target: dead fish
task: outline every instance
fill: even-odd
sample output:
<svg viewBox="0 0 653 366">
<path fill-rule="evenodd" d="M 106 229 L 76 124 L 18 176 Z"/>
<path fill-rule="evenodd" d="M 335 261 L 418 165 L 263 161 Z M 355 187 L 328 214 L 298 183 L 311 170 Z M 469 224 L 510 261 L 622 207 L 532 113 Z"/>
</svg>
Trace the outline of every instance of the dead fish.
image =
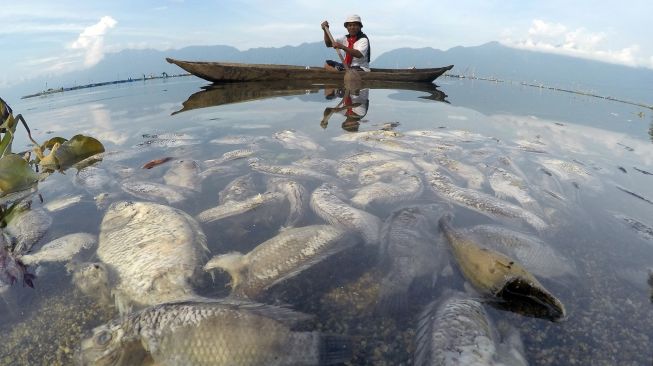
<svg viewBox="0 0 653 366">
<path fill-rule="evenodd" d="M 501 168 L 497 168 L 489 177 L 489 183 L 498 198 L 504 199 L 507 197 L 512 197 L 524 208 L 538 211 L 542 211 L 538 203 L 529 193 L 525 181 Z"/>
<path fill-rule="evenodd" d="M 502 299 L 508 302 L 515 301 L 526 302 L 541 311 L 544 316 L 552 320 L 560 320 L 565 318 L 566 314 L 565 308 L 559 300 L 540 284 L 538 280 L 519 263 L 515 260 L 498 252 L 487 248 L 476 242 L 468 235 L 461 231 L 455 230 L 450 223 L 452 216 L 446 213 L 439 221 L 440 228 L 447 239 L 452 252 L 458 263 L 458 267 L 464 276 L 480 294 Z"/>
<path fill-rule="evenodd" d="M 230 136 L 225 136 L 211 140 L 210 143 L 216 144 L 237 145 L 247 145 L 254 144 L 261 141 L 270 139 L 267 137 L 261 136 L 239 135 L 228 135 Z"/>
<path fill-rule="evenodd" d="M 380 263 L 384 276 L 381 282 L 379 292 L 378 309 L 385 313 L 400 313 L 409 301 L 408 292 L 412 283 L 419 278 L 425 278 L 430 285 L 434 284 L 438 274 L 444 265 L 447 257 L 447 249 L 434 228 L 436 221 L 441 209 L 438 205 L 432 206 L 413 206 L 400 209 L 392 213 L 386 220 L 381 231 L 380 254 L 379 252 Z"/>
<path fill-rule="evenodd" d="M 574 264 L 570 260 L 559 253 L 548 244 L 533 236 L 499 226 L 495 225 L 477 225 L 464 231 L 472 235 L 484 246 L 514 258 L 520 262 L 527 270 L 536 275 L 547 278 L 551 278 L 576 275 L 576 269 Z"/>
<path fill-rule="evenodd" d="M 229 201 L 210 209 L 203 211 L 196 216 L 198 221 L 205 223 L 210 223 L 225 218 L 251 211 L 264 205 L 272 204 L 281 202 L 284 198 L 284 194 L 277 192 L 266 192 L 262 194 L 258 194 L 241 201 Z"/>
<path fill-rule="evenodd" d="M 292 162 L 292 165 L 303 167 L 309 169 L 323 173 L 328 174 L 332 174 L 335 168 L 338 163 L 335 160 L 318 157 L 312 156 L 307 156 Z"/>
<path fill-rule="evenodd" d="M 449 178 L 434 170 L 427 175 L 428 180 L 435 193 L 455 203 L 471 209 L 493 218 L 503 218 L 523 220 L 534 228 L 539 231 L 546 229 L 549 225 L 540 218 L 540 217 L 525 209 L 516 205 L 503 201 L 484 193 L 475 190 L 459 187 L 453 184 Z"/>
<path fill-rule="evenodd" d="M 84 196 L 80 194 L 78 195 L 70 195 L 64 196 L 48 202 L 43 205 L 43 208 L 50 212 L 54 212 L 63 210 L 76 204 L 82 202 Z"/>
<path fill-rule="evenodd" d="M 116 180 L 106 169 L 96 166 L 88 166 L 78 171 L 73 179 L 73 183 L 85 189 L 93 194 L 97 194 L 112 191 L 117 184 Z"/>
<path fill-rule="evenodd" d="M 310 197 L 305 187 L 296 181 L 290 179 L 278 177 L 271 177 L 267 183 L 267 189 L 270 191 L 275 191 L 283 193 L 288 201 L 290 207 L 287 219 L 281 230 L 285 230 L 296 226 L 306 214 Z"/>
<path fill-rule="evenodd" d="M 378 243 L 381 224 L 381 220 L 375 216 L 366 212 L 348 205 L 339 197 L 341 193 L 337 187 L 328 183 L 324 183 L 311 194 L 310 206 L 315 213 L 327 222 L 335 226 L 349 229 L 360 233 L 367 244 L 374 244 Z"/>
<path fill-rule="evenodd" d="M 617 219 L 624 222 L 625 224 L 629 226 L 636 231 L 639 235 L 645 239 L 653 241 L 653 227 L 650 226 L 632 217 L 623 214 L 617 213 L 613 213 L 613 216 Z"/>
<path fill-rule="evenodd" d="M 237 252 L 233 252 L 217 256 L 210 260 L 203 268 L 208 271 L 217 268 L 227 271 L 231 277 L 232 294 L 243 297 L 254 299 L 258 298 L 263 291 L 298 274 L 304 270 L 336 253 L 353 245 L 355 241 L 347 237 L 347 231 L 328 225 L 312 225 L 298 228 L 287 229 L 276 236 L 262 243 L 245 255 Z"/>
<path fill-rule="evenodd" d="M 416 349 L 413 366 L 428 366 L 432 365 L 449 366 L 465 365 L 490 366 L 510 365 L 515 366 L 529 364 L 525 359 L 523 345 L 519 334 L 515 331 L 503 342 L 499 339 L 499 335 L 483 306 L 480 302 L 462 293 L 448 291 L 438 300 L 434 301 L 425 307 L 419 317 L 416 336 Z"/>
<path fill-rule="evenodd" d="M 449 172 L 463 179 L 467 184 L 468 188 L 477 190 L 481 188 L 485 180 L 485 177 L 483 173 L 475 167 L 470 165 L 465 164 L 457 160 L 451 159 L 444 156 L 437 156 L 434 160 L 438 165 L 444 168 Z"/>
<path fill-rule="evenodd" d="M 310 169 L 297 166 L 289 165 L 269 165 L 262 162 L 257 158 L 253 158 L 248 161 L 251 168 L 256 171 L 273 175 L 290 177 L 301 178 L 306 178 L 321 181 L 331 182 L 337 179 L 333 177 Z"/>
<path fill-rule="evenodd" d="M 152 201 L 166 202 L 170 204 L 177 204 L 183 202 L 197 193 L 195 191 L 182 187 L 171 186 L 154 182 L 134 180 L 127 180 L 121 183 L 121 187 L 124 191 L 134 196 L 145 200 Z"/>
<path fill-rule="evenodd" d="M 86 365 L 110 364 L 115 365 L 137 365 L 148 359 L 159 365 L 236 365 L 249 366 L 264 365 L 268 366 L 283 365 L 320 365 L 346 362 L 351 356 L 351 340 L 346 336 L 322 334 L 314 331 L 298 331 L 294 329 L 308 320 L 308 316 L 282 307 L 229 300 L 207 300 L 203 301 L 170 303 L 150 307 L 96 328 L 83 340 L 76 355 L 79 363 Z"/>
<path fill-rule="evenodd" d="M 95 299 L 101 306 L 108 306 L 111 302 L 111 295 L 109 271 L 104 263 L 100 262 L 84 262 L 80 263 L 72 261 L 66 264 L 67 271 L 72 274 L 72 283 L 77 288 L 85 295 Z"/>
<path fill-rule="evenodd" d="M 391 183 L 381 182 L 376 182 L 365 186 L 358 190 L 355 195 L 351 198 L 351 202 L 355 207 L 364 208 L 372 204 L 385 205 L 394 204 L 411 200 L 419 196 L 423 191 L 423 186 L 421 178 L 417 175 L 409 174 L 411 175 L 398 175 Z"/>
<path fill-rule="evenodd" d="M 42 246 L 39 250 L 34 253 L 21 256 L 21 261 L 27 265 L 32 265 L 44 262 L 58 262 L 70 260 L 72 257 L 83 249 L 88 249 L 97 243 L 97 236 L 89 233 L 75 233 L 73 234 L 69 234 L 49 242 Z"/>
<path fill-rule="evenodd" d="M 109 207 L 101 223 L 97 254 L 100 260 L 117 273 L 119 281 L 114 291 L 119 308 L 123 313 L 132 304 L 143 306 L 184 299 L 194 295 L 191 286 L 192 279 L 201 273 L 201 265 L 207 253 L 206 238 L 199 225 L 193 218 L 184 212 L 171 207 L 149 202 L 127 202 L 123 201 L 114 203 Z"/>
<path fill-rule="evenodd" d="M 405 160 L 390 160 L 367 166 L 367 167 L 360 169 L 358 176 L 359 183 L 364 184 L 370 184 L 382 180 L 395 177 L 401 174 L 414 174 L 418 173 L 418 170 L 412 162 Z"/>
<path fill-rule="evenodd" d="M 163 179 L 166 185 L 180 187 L 199 192 L 201 189 L 201 185 L 200 168 L 198 163 L 191 159 L 180 159 L 172 162 L 170 167 L 164 175 Z"/>
<path fill-rule="evenodd" d="M 362 168 L 373 163 L 378 163 L 389 160 L 397 160 L 400 155 L 375 151 L 361 151 L 345 157 L 339 160 L 335 170 L 338 177 L 347 179 L 357 174 L 361 168 Z"/>
<path fill-rule="evenodd" d="M 318 144 L 309 136 L 299 131 L 291 129 L 287 129 L 282 131 L 276 132 L 271 136 L 278 141 L 287 149 L 294 149 L 314 151 L 324 151 L 324 148 Z"/>
<path fill-rule="evenodd" d="M 223 189 L 218 194 L 220 204 L 223 204 L 228 201 L 241 201 L 249 197 L 251 197 L 257 194 L 253 173 L 248 173 L 248 174 L 238 177 L 233 180 Z"/>
<path fill-rule="evenodd" d="M 224 153 L 220 158 L 214 159 L 205 160 L 204 163 L 207 167 L 209 167 L 222 164 L 229 161 L 241 159 L 250 157 L 255 154 L 255 150 L 250 148 L 244 149 L 239 149 L 231 151 Z"/>
<path fill-rule="evenodd" d="M 9 235 L 13 247 L 13 253 L 22 254 L 29 252 L 35 243 L 43 237 L 52 224 L 52 217 L 48 212 L 40 208 L 31 208 L 21 204 L 21 206 L 17 206 L 11 214 L 6 226 L 3 231 Z"/>
</svg>

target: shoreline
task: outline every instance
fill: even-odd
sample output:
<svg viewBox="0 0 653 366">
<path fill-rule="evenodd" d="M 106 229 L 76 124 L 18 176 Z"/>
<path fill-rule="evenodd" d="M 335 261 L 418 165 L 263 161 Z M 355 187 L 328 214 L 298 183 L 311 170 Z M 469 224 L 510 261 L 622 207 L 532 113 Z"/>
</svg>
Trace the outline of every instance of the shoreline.
<svg viewBox="0 0 653 366">
<path fill-rule="evenodd" d="M 109 81 L 82 85 L 71 87 L 63 87 L 54 89 L 52 88 L 39 92 L 33 94 L 29 94 L 21 97 L 20 99 L 25 99 L 59 93 L 76 90 L 96 87 L 109 85 L 126 83 L 159 79 L 164 79 L 178 77 L 190 76 L 190 73 L 185 73 L 183 74 L 168 75 L 158 76 L 152 76 L 140 78 L 132 78 L 120 80 Z"/>
</svg>

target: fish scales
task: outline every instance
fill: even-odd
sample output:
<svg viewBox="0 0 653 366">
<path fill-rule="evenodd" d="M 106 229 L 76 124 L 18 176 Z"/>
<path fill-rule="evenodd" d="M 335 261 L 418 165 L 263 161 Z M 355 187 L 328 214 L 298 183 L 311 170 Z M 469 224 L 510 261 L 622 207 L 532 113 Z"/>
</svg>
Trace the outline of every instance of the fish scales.
<svg viewBox="0 0 653 366">
<path fill-rule="evenodd" d="M 438 172 L 430 172 L 427 176 L 428 181 L 436 193 L 456 203 L 491 217 L 503 217 L 511 219 L 519 219 L 523 220 L 537 230 L 541 231 L 547 228 L 548 224 L 535 214 L 518 206 L 498 199 L 487 194 L 470 189 L 458 187 L 451 182 L 450 179 Z"/>
<path fill-rule="evenodd" d="M 273 177 L 268 180 L 267 188 L 272 191 L 276 191 L 284 193 L 290 205 L 289 213 L 285 223 L 282 229 L 286 229 L 294 227 L 304 217 L 306 213 L 310 197 L 305 187 L 296 181 L 290 179 L 277 177 Z"/>
<path fill-rule="evenodd" d="M 433 302 L 426 306 L 419 318 L 416 339 L 416 347 L 414 365 L 419 366 L 436 365 L 445 366 L 464 365 L 486 366 L 512 365 L 528 365 L 523 355 L 523 347 L 520 342 L 514 341 L 510 344 L 501 344 L 498 339 L 498 335 L 483 306 L 479 301 L 469 298 L 464 293 L 444 293 L 444 298 Z"/>
<path fill-rule="evenodd" d="M 149 355 L 155 363 L 165 365 L 195 365 L 199 366 L 222 365 L 240 365 L 244 366 L 265 365 L 311 365 L 340 363 L 348 360 L 351 354 L 348 337 L 343 336 L 327 335 L 316 332 L 292 330 L 298 324 L 307 320 L 308 316 L 288 309 L 269 305 L 222 300 L 199 301 L 163 304 L 151 307 L 96 328 L 83 340 L 78 354 L 82 364 L 98 364 L 109 361 L 116 365 L 139 364 Z"/>
<path fill-rule="evenodd" d="M 192 292 L 190 284 L 195 275 L 201 272 L 200 262 L 204 259 L 208 250 L 206 244 L 206 237 L 196 221 L 186 213 L 171 207 L 149 202 L 116 202 L 110 206 L 102 220 L 97 253 L 101 261 L 115 270 L 120 278 L 116 288 L 118 305 L 124 310 L 132 303 L 140 305 L 149 305 L 187 298 Z"/>
<path fill-rule="evenodd" d="M 228 201 L 240 201 L 252 196 L 256 195 L 256 186 L 253 175 L 251 173 L 236 178 L 229 183 L 228 183 L 226 187 L 220 191 L 218 195 L 220 204 L 223 204 Z"/>
<path fill-rule="evenodd" d="M 335 180 L 335 178 L 329 175 L 325 174 L 309 169 L 297 166 L 289 165 L 270 165 L 262 163 L 258 158 L 251 158 L 249 162 L 250 167 L 254 170 L 264 173 L 281 176 L 303 178 L 314 179 L 320 181 L 325 181 L 329 182 Z"/>
<path fill-rule="evenodd" d="M 351 199 L 352 205 L 363 208 L 371 204 L 392 204 L 407 201 L 416 198 L 422 193 L 423 189 L 422 181 L 418 175 L 404 175 L 394 179 L 392 183 L 376 182 L 361 188 L 356 193 Z"/>
<path fill-rule="evenodd" d="M 360 233 L 368 244 L 373 244 L 378 243 L 381 220 L 377 217 L 364 211 L 355 208 L 346 204 L 342 199 L 337 196 L 338 188 L 330 183 L 324 183 L 312 193 L 310 201 L 310 206 L 315 213 L 327 222 L 333 225 L 350 229 Z"/>
<path fill-rule="evenodd" d="M 313 225 L 285 230 L 276 236 L 260 244 L 250 252 L 244 255 L 234 252 L 214 257 L 204 266 L 205 270 L 220 268 L 226 270 L 232 277 L 232 293 L 237 295 L 255 299 L 265 290 L 274 285 L 298 274 L 302 271 L 336 253 L 349 247 L 355 243 L 347 234 L 346 230 L 327 225 Z"/>
<path fill-rule="evenodd" d="M 64 261 L 72 259 L 73 256 L 83 249 L 87 249 L 96 244 L 97 238 L 95 235 L 87 233 L 75 233 L 61 237 L 43 245 L 37 252 L 25 255 L 21 257 L 21 261 L 26 265 L 30 265 L 42 262 L 47 262 Z"/>
<path fill-rule="evenodd" d="M 201 186 L 200 167 L 196 161 L 189 159 L 185 159 L 183 160 L 177 160 L 172 162 L 172 165 L 164 175 L 163 178 L 166 185 L 169 185 L 183 187 L 195 191 L 200 191 Z"/>
<path fill-rule="evenodd" d="M 208 223 L 229 217 L 248 212 L 264 205 L 281 202 L 285 196 L 281 193 L 277 192 L 267 192 L 253 196 L 241 201 L 227 201 L 224 203 L 213 208 L 203 211 L 197 215 L 197 219 L 201 222 Z"/>
</svg>

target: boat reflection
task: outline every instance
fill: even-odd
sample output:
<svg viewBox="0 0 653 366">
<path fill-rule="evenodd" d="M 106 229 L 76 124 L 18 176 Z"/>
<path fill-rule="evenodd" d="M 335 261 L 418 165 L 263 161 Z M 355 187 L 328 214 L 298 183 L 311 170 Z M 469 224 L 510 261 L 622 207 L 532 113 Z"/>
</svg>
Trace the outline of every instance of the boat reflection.
<svg viewBox="0 0 653 366">
<path fill-rule="evenodd" d="M 322 90 L 336 90 L 329 98 L 344 96 L 345 91 L 344 84 L 317 84 L 309 82 L 295 81 L 273 82 L 246 82 L 215 84 L 203 87 L 202 90 L 190 95 L 186 101 L 182 103 L 183 108 L 172 113 L 172 115 L 196 109 L 276 97 L 318 93 Z M 447 95 L 436 87 L 434 83 L 391 82 L 365 81 L 361 90 L 380 89 L 413 90 L 428 93 L 420 98 L 446 102 Z M 350 95 L 359 95 L 361 91 L 351 91 Z"/>
</svg>

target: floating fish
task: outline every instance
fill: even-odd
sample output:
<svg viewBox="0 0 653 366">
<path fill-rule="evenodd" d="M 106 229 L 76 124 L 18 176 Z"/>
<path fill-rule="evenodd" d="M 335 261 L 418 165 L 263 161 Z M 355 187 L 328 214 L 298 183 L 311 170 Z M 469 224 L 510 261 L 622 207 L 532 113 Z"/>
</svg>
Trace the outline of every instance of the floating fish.
<svg viewBox="0 0 653 366">
<path fill-rule="evenodd" d="M 100 304 L 104 306 L 110 305 L 111 299 L 111 293 L 109 271 L 104 263 L 100 262 L 84 262 L 80 263 L 72 261 L 66 264 L 66 268 L 68 272 L 72 273 L 72 283 L 85 295 L 94 299 Z"/>
<path fill-rule="evenodd" d="M 52 216 L 46 211 L 40 208 L 34 208 L 32 209 L 25 205 L 21 204 L 15 208 L 13 212 L 9 215 L 10 217 L 4 230 L 9 236 L 13 245 L 13 253 L 17 254 L 21 254 L 29 252 L 35 243 L 43 237 L 52 224 Z"/>
<path fill-rule="evenodd" d="M 385 205 L 394 204 L 411 200 L 419 196 L 423 191 L 423 184 L 421 178 L 415 174 L 399 174 L 389 183 L 381 182 L 377 182 L 367 185 L 356 191 L 356 194 L 351 198 L 351 202 L 355 207 L 364 208 L 372 204 Z"/>
<path fill-rule="evenodd" d="M 444 294 L 442 299 L 434 301 L 425 307 L 419 317 L 416 338 L 416 348 L 413 366 L 428 366 L 432 365 L 447 366 L 469 365 L 482 366 L 493 366 L 508 365 L 512 366 L 527 365 L 522 342 L 519 334 L 515 331 L 503 342 L 499 339 L 499 335 L 483 306 L 479 301 L 468 297 L 464 294 L 449 291 Z"/>
<path fill-rule="evenodd" d="M 253 173 L 248 173 L 248 174 L 238 177 L 233 180 L 224 188 L 218 194 L 220 204 L 230 201 L 241 201 L 249 197 L 251 197 L 257 194 Z"/>
<path fill-rule="evenodd" d="M 449 178 L 436 171 L 428 173 L 427 178 L 431 186 L 436 193 L 453 202 L 493 218 L 503 218 L 523 220 L 534 228 L 539 231 L 546 229 L 549 225 L 540 218 L 540 217 L 518 206 L 498 199 L 485 193 L 470 189 L 459 187 L 453 184 Z"/>
<path fill-rule="evenodd" d="M 336 253 L 341 251 L 355 244 L 354 240 L 347 236 L 347 231 L 328 225 L 313 225 L 297 228 L 287 229 L 276 236 L 262 243 L 245 255 L 237 252 L 233 252 L 217 256 L 211 259 L 203 268 L 208 271 L 217 268 L 227 271 L 231 277 L 232 294 L 246 298 L 257 299 L 263 291 L 281 282 L 298 274 L 304 270 Z"/>
<path fill-rule="evenodd" d="M 254 158 L 249 160 L 249 165 L 253 170 L 273 175 L 300 178 L 306 178 L 321 181 L 331 182 L 338 179 L 335 177 L 309 169 L 297 166 L 289 165 L 269 165 L 261 162 L 260 159 Z"/>
<path fill-rule="evenodd" d="M 282 202 L 284 195 L 278 192 L 266 192 L 262 194 L 258 194 L 241 201 L 227 201 L 219 206 L 203 211 L 197 215 L 197 220 L 204 223 L 208 223 L 236 215 L 248 212 L 264 205 Z"/>
<path fill-rule="evenodd" d="M 339 196 L 341 193 L 337 187 L 328 183 L 324 183 L 311 194 L 310 206 L 315 213 L 327 222 L 335 226 L 350 229 L 360 233 L 367 244 L 374 244 L 378 243 L 381 224 L 381 220 L 377 217 L 364 211 L 357 209 L 346 204 Z"/>
<path fill-rule="evenodd" d="M 184 212 L 171 207 L 149 202 L 127 202 L 123 201 L 114 203 L 109 207 L 101 223 L 97 253 L 99 259 L 117 273 L 119 281 L 114 291 L 119 309 L 124 313 L 131 304 L 146 306 L 165 302 L 185 299 L 192 295 L 191 280 L 201 272 L 201 265 L 207 253 L 206 238 L 199 225 L 193 218 Z"/>
<path fill-rule="evenodd" d="M 97 236 L 89 233 L 75 233 L 73 234 L 69 234 L 47 243 L 34 253 L 21 256 L 21 261 L 27 265 L 32 265 L 44 262 L 58 262 L 70 260 L 76 254 L 83 249 L 88 249 L 97 243 Z"/>
<path fill-rule="evenodd" d="M 180 187 L 199 192 L 201 189 L 201 185 L 200 168 L 198 163 L 191 159 L 183 159 L 179 160 L 176 160 L 171 163 L 171 166 L 164 175 L 163 178 L 166 185 Z"/>
<path fill-rule="evenodd" d="M 297 331 L 293 329 L 307 321 L 308 316 L 285 308 L 268 305 L 227 300 L 202 301 L 170 303 L 150 307 L 96 328 L 81 343 L 76 359 L 82 365 L 141 365 L 146 358 L 160 365 L 240 365 L 245 366 L 264 365 L 268 366 L 283 365 L 324 365 L 345 362 L 351 357 L 351 340 L 346 336 L 322 334 L 314 331 Z"/>
<path fill-rule="evenodd" d="M 507 256 L 483 246 L 465 233 L 454 229 L 450 224 L 451 214 L 445 214 L 439 221 L 440 227 L 448 241 L 452 252 L 464 277 L 471 283 L 474 288 L 482 294 L 502 299 L 508 303 L 512 301 L 528 303 L 544 317 L 554 320 L 560 320 L 566 317 L 565 308 L 561 302 L 540 284 L 538 280 L 519 263 L 515 260 Z"/>
<path fill-rule="evenodd" d="M 223 154 L 220 158 L 214 159 L 205 160 L 204 163 L 208 167 L 222 164 L 226 162 L 250 157 L 254 155 L 255 151 L 256 150 L 249 148 L 245 149 L 239 149 L 227 152 Z"/>
<path fill-rule="evenodd" d="M 323 151 L 324 148 L 318 144 L 309 136 L 299 131 L 290 129 L 276 132 L 271 136 L 278 141 L 287 149 L 294 149 L 314 151 Z"/>
<path fill-rule="evenodd" d="M 81 195 L 70 195 L 64 196 L 48 202 L 43 205 L 43 208 L 50 212 L 54 212 L 63 210 L 76 204 L 82 202 L 85 196 Z"/>
<path fill-rule="evenodd" d="M 187 188 L 167 185 L 149 181 L 131 180 L 122 181 L 121 187 L 124 191 L 134 196 L 145 200 L 162 202 L 164 201 L 170 204 L 177 204 L 185 201 L 196 194 L 196 192 Z"/>
</svg>

